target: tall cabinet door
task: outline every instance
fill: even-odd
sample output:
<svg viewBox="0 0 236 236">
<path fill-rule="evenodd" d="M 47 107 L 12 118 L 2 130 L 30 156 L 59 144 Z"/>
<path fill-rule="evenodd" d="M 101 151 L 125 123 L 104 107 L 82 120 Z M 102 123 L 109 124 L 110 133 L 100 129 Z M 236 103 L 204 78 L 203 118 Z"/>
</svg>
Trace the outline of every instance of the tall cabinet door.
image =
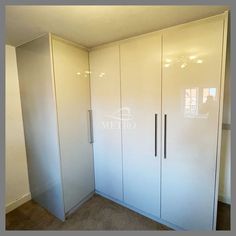
<svg viewBox="0 0 236 236">
<path fill-rule="evenodd" d="M 221 73 L 223 33 L 223 22 L 222 18 L 215 17 L 210 19 L 198 21 L 179 27 L 175 30 L 164 33 L 163 38 L 163 79 L 162 83 L 163 87 L 162 95 L 163 111 L 163 148 L 162 171 L 162 205 L 161 210 L 162 214 L 162 218 L 184 229 L 211 229 L 213 225 L 214 197 L 215 193 L 215 180 L 217 148 L 218 123 L 219 111 L 219 104 L 221 85 Z"/>
<path fill-rule="evenodd" d="M 60 146 L 62 170 L 62 178 L 65 206 L 66 213 L 78 204 L 91 193 L 94 191 L 93 157 L 92 146 L 90 143 L 90 139 L 88 110 L 90 109 L 90 97 L 88 53 L 86 50 L 80 48 L 53 37 L 52 42 L 55 82 L 55 89 L 57 105 L 58 122 Z"/>
<path fill-rule="evenodd" d="M 123 200 L 122 175 L 122 164 L 121 141 L 121 121 L 120 98 L 120 83 L 119 46 L 109 46 L 111 47 L 101 48 L 90 52 L 91 85 L 92 107 L 93 117 L 94 145 L 93 143 L 94 151 L 95 175 L 95 186 L 96 190 L 108 196 L 119 200 Z"/>
<path fill-rule="evenodd" d="M 125 203 L 154 216 L 160 217 L 160 170 L 161 124 L 161 37 L 157 34 L 153 35 L 147 36 L 128 41 L 120 45 L 121 61 L 121 80 L 122 102 L 122 126 L 123 148 L 124 198 Z"/>
</svg>

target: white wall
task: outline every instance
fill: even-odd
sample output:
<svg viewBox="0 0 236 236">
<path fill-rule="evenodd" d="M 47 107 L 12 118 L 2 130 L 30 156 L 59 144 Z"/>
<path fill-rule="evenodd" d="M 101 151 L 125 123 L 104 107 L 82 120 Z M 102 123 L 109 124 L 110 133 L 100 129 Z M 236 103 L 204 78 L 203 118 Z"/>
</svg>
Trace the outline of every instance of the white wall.
<svg viewBox="0 0 236 236">
<path fill-rule="evenodd" d="M 220 176 L 219 185 L 219 200 L 230 204 L 231 202 L 231 130 L 222 129 L 222 133 L 221 154 Z M 230 69 L 230 47 L 228 46 L 227 50 L 226 71 L 225 85 L 224 94 L 224 101 L 223 120 L 223 124 L 231 124 L 231 104 L 230 83 L 231 78 Z"/>
<path fill-rule="evenodd" d="M 220 173 L 219 188 L 219 200 L 226 203 L 230 204 L 231 202 L 231 154 L 230 150 L 231 146 L 231 131 L 229 130 L 223 130 L 222 135 L 221 157 Z"/>
<path fill-rule="evenodd" d="M 30 193 L 29 188 L 27 167 L 25 145 L 23 127 L 19 88 L 17 69 L 16 59 L 15 48 L 7 45 L 5 49 L 6 49 L 6 189 L 5 193 L 6 213 L 12 210 L 26 201 L 30 200 Z"/>
</svg>

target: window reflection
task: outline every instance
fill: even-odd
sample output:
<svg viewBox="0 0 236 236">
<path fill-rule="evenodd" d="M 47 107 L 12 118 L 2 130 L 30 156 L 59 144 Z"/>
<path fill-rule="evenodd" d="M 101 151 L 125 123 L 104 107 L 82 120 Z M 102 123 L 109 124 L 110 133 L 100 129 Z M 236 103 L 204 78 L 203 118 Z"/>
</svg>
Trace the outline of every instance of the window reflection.
<svg viewBox="0 0 236 236">
<path fill-rule="evenodd" d="M 186 88 L 184 92 L 184 116 L 190 118 L 209 118 L 209 117 L 214 109 L 216 101 L 216 92 L 217 92 L 216 88 Z"/>
<path fill-rule="evenodd" d="M 187 88 L 189 89 L 185 89 L 185 115 L 188 116 L 197 115 L 198 113 L 198 89 L 196 88 Z"/>
<path fill-rule="evenodd" d="M 216 88 L 204 88 L 203 91 L 203 103 L 206 103 L 209 96 L 211 96 L 214 101 L 216 97 Z"/>
</svg>

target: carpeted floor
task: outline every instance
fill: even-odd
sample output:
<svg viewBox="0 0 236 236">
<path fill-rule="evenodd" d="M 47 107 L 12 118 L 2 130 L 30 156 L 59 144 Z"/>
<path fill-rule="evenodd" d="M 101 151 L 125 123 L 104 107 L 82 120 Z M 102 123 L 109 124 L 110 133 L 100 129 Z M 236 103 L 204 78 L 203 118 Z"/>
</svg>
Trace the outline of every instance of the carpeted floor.
<svg viewBox="0 0 236 236">
<path fill-rule="evenodd" d="M 80 208 L 70 215 L 66 221 L 62 222 L 53 216 L 33 201 L 29 201 L 6 215 L 6 230 L 171 230 L 171 229 L 150 219 L 143 216 L 117 204 L 98 195 L 94 195 L 90 200 L 83 204 Z M 220 225 L 221 229 L 225 227 L 225 221 Z M 221 212 L 225 215 L 226 208 Z M 217 221 L 220 221 L 219 216 Z"/>
<path fill-rule="evenodd" d="M 231 219 L 230 213 L 231 215 L 231 209 L 230 205 L 220 202 L 218 202 L 218 206 L 217 223 L 217 230 L 228 230 L 232 229 L 230 227 L 231 222 L 230 217 Z"/>
</svg>

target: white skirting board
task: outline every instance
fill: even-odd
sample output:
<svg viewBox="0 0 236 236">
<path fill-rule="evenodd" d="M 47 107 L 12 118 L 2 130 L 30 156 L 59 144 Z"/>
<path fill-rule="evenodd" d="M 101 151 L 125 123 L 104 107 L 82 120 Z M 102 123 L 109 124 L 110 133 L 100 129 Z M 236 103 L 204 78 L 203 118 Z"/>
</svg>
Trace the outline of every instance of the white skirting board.
<svg viewBox="0 0 236 236">
<path fill-rule="evenodd" d="M 221 195 L 219 195 L 218 198 L 219 201 L 230 205 L 231 203 L 231 199 L 229 197 Z"/>
<path fill-rule="evenodd" d="M 144 216 L 153 220 L 170 228 L 177 231 L 185 231 L 185 230 L 177 226 L 166 221 L 162 219 L 149 214 L 138 209 L 125 203 L 111 197 L 97 190 L 95 190 L 95 193 L 101 196 L 114 202 L 131 210 Z"/>
<path fill-rule="evenodd" d="M 26 193 L 28 194 L 25 194 L 19 198 L 11 202 L 6 205 L 5 212 L 6 214 L 20 206 L 30 200 L 31 200 L 31 193 Z"/>
</svg>

